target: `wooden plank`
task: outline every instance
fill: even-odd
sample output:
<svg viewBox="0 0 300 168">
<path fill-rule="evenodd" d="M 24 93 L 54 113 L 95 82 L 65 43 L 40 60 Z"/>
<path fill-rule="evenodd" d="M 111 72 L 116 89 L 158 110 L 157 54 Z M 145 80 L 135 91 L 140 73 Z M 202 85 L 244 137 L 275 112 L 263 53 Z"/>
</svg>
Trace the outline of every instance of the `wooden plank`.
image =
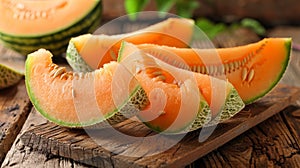
<svg viewBox="0 0 300 168">
<path fill-rule="evenodd" d="M 225 167 L 300 167 L 300 136 L 299 132 L 300 124 L 299 118 L 300 114 L 300 106 L 289 106 L 279 114 L 274 116 L 236 138 L 230 142 L 216 150 L 193 163 L 190 167 L 214 167 L 218 168 Z"/>
<path fill-rule="evenodd" d="M 1 164 L 6 154 L 10 148 L 14 140 L 18 134 L 22 127 L 29 113 L 32 106 L 28 97 L 27 94 L 25 86 L 24 81 L 21 81 L 18 86 L 14 86 L 3 90 L 0 90 L 0 162 Z"/>
<path fill-rule="evenodd" d="M 31 130 L 25 132 L 21 137 L 22 142 L 28 147 L 38 151 L 68 158 L 90 165 L 99 167 L 103 166 L 108 167 L 149 167 L 184 166 L 189 164 L 199 158 L 216 149 L 244 132 L 273 115 L 279 112 L 296 101 L 300 95 L 300 89 L 284 86 L 279 86 L 274 90 L 270 94 L 259 101 L 247 107 L 237 115 L 223 124 L 219 124 L 217 128 L 207 140 L 201 143 L 198 140 L 200 130 L 187 134 L 183 139 L 168 150 L 152 156 L 142 157 L 156 149 L 160 149 L 165 144 L 172 143 L 175 136 L 165 136 L 155 139 L 155 143 L 146 141 L 142 141 L 137 144 L 128 139 L 118 140 L 114 134 L 110 134 L 111 130 L 104 129 L 102 130 L 97 130 L 97 134 L 102 136 L 92 138 L 81 130 L 74 130 L 63 128 L 51 123 L 40 124 Z M 156 135 L 147 128 L 139 123 L 132 121 L 118 125 L 116 129 L 129 135 L 147 137 Z M 124 155 L 134 153 L 141 155 L 138 157 L 129 157 Z M 107 146 L 111 147 L 107 151 Z"/>
<path fill-rule="evenodd" d="M 16 168 L 23 167 L 34 167 L 55 168 L 53 167 L 62 168 L 86 168 L 88 167 L 69 159 L 61 157 L 59 157 L 49 154 L 42 154 L 32 150 L 32 148 L 24 145 L 20 139 L 21 134 L 25 132 L 27 130 L 33 128 L 33 127 L 38 125 L 47 123 L 46 119 L 45 119 L 39 114 L 33 108 L 26 121 L 21 131 L 21 132 L 16 139 L 13 145 L 7 154 L 7 155 L 1 167 L 4 168 L 11 167 L 9 168 L 16 167 Z"/>
</svg>

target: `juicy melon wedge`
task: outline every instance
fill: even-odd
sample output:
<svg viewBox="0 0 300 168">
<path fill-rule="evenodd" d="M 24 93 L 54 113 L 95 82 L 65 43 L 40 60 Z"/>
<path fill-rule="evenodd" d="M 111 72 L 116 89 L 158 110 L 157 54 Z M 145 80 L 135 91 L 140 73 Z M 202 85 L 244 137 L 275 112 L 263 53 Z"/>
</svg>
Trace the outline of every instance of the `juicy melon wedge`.
<svg viewBox="0 0 300 168">
<path fill-rule="evenodd" d="M 162 46 L 150 44 L 144 44 L 138 45 L 138 48 L 174 66 L 200 73 L 215 76 L 225 75 L 234 86 L 245 103 L 248 104 L 252 103 L 267 94 L 279 81 L 283 75 L 287 67 L 290 58 L 291 42 L 291 38 L 267 38 L 255 43 L 231 48 L 211 49 L 176 48 L 174 47 Z"/>
<path fill-rule="evenodd" d="M 72 38 L 69 43 L 66 56 L 68 62 L 74 70 L 82 72 L 83 71 L 92 71 L 93 69 L 97 69 L 101 67 L 106 63 L 112 61 L 116 61 L 121 43 L 124 40 L 136 44 L 150 43 L 154 44 L 171 46 L 178 47 L 187 47 L 192 38 L 193 33 L 194 29 L 194 21 L 190 19 L 176 18 L 170 18 L 166 20 L 150 26 L 146 28 L 136 31 L 130 33 L 115 35 L 110 35 L 112 36 L 102 34 L 100 35 L 95 35 L 87 34 Z"/>
<path fill-rule="evenodd" d="M 81 73 L 67 72 L 65 67 L 60 67 L 54 64 L 51 59 L 52 55 L 50 52 L 43 49 L 41 49 L 29 55 L 26 61 L 25 81 L 29 97 L 36 109 L 47 119 L 59 125 L 69 127 L 84 127 L 98 124 L 98 126 L 110 124 L 115 124 L 123 121 L 130 117 L 135 116 L 137 112 L 145 106 L 148 102 L 143 90 L 135 80 L 128 80 L 128 88 L 118 88 L 120 82 L 113 77 L 117 71 L 120 75 L 127 75 L 120 65 L 116 62 L 112 62 L 106 65 L 102 68 L 93 72 L 87 73 Z"/>
<path fill-rule="evenodd" d="M 131 43 L 123 42 L 120 51 L 118 61 L 130 71 L 136 78 L 147 94 L 150 104 L 147 108 L 138 114 L 138 118 L 148 126 L 155 131 L 167 134 L 173 134 L 184 133 L 195 130 L 204 126 L 214 125 L 230 118 L 240 111 L 244 107 L 244 103 L 231 83 L 225 80 L 218 79 L 210 76 L 181 69 L 170 65 L 150 55 L 148 55 Z"/>
</svg>

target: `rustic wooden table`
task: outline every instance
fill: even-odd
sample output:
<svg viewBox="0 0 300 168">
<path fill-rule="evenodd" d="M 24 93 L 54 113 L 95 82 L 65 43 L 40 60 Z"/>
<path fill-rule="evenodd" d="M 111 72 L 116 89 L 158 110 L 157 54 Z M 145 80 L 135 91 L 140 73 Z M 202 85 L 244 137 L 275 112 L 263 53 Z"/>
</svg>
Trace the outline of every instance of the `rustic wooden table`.
<svg viewBox="0 0 300 168">
<path fill-rule="evenodd" d="M 76 149 L 80 152 L 84 149 L 76 148 L 76 144 L 92 145 L 85 139 L 84 133 L 72 132 L 72 135 L 76 135 L 71 143 L 65 130 L 50 124 L 38 114 L 32 106 L 27 96 L 23 80 L 16 86 L 0 91 L 0 167 L 63 167 L 67 168 L 72 167 L 82 168 L 94 165 L 105 167 L 129 167 L 143 164 L 138 164 L 133 160 L 129 160 L 126 166 L 122 159 L 110 156 L 103 161 L 99 161 L 99 164 L 86 160 L 81 163 L 74 160 L 80 160 L 80 156 L 73 156 L 69 159 L 61 156 L 65 156 L 72 155 L 62 151 L 69 151 L 69 148 Z M 250 126 L 243 126 L 243 133 L 237 137 L 204 156 L 200 158 L 196 158 L 191 155 L 187 159 L 183 157 L 182 163 L 177 165 L 191 167 L 300 167 L 300 97 L 298 93 L 299 88 L 293 88 L 292 91 L 295 96 L 291 98 L 284 94 L 288 91 L 284 87 L 278 90 L 283 91 L 279 96 L 282 103 L 271 107 L 283 107 L 282 104 L 287 104 L 285 109 L 266 120 L 262 118 L 256 118 L 251 122 L 256 123 L 255 121 L 265 120 L 259 124 L 245 132 Z M 219 47 L 226 47 L 244 44 L 255 41 L 259 39 L 256 35 L 246 30 L 237 30 L 236 32 L 219 35 L 214 42 Z M 281 82 L 290 86 L 300 87 L 300 52 L 296 48 L 292 53 L 292 60 L 287 72 Z M 268 36 L 282 36 L 287 37 L 292 36 L 295 43 L 300 43 L 300 28 L 281 27 L 269 31 Z M 151 160 L 146 160 L 144 165 L 154 166 L 165 166 L 168 164 L 163 164 L 164 159 L 168 160 L 162 157 L 161 159 Z M 0 46 L 0 56 L 18 56 L 17 54 Z M 175 151 L 172 155 L 185 155 L 184 150 L 181 154 Z M 167 155 L 169 160 L 173 160 L 172 156 Z M 51 148 L 52 152 L 48 152 L 47 148 Z M 187 144 L 186 150 L 191 150 Z M 273 109 L 269 109 L 271 115 Z M 50 147 L 54 144 L 54 150 Z M 182 147 L 178 147 L 178 152 Z M 102 156 L 107 156 L 104 152 Z M 65 144 L 60 142 L 69 142 Z M 201 153 L 201 149 L 197 151 Z"/>
</svg>

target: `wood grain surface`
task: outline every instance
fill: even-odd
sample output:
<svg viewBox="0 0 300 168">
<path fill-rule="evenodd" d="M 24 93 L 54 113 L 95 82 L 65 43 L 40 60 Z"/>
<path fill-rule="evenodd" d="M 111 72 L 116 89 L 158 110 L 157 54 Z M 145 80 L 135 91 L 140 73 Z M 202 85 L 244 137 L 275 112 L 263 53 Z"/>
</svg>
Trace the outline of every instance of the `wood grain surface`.
<svg viewBox="0 0 300 168">
<path fill-rule="evenodd" d="M 244 132 L 294 103 L 300 96 L 300 89 L 284 86 L 279 86 L 267 96 L 252 105 L 248 106 L 237 115 L 225 123 L 219 125 L 213 133 L 207 140 L 201 143 L 198 141 L 200 130 L 187 134 L 183 139 L 168 150 L 151 156 L 144 156 L 155 150 L 162 148 L 162 145 L 174 142 L 174 136 L 165 136 L 157 137 L 151 144 L 146 140 L 136 142 L 129 139 L 118 140 L 118 135 L 112 134 L 112 130 L 107 129 L 97 130 L 97 136 L 91 137 L 82 130 L 74 130 L 60 127 L 51 123 L 44 123 L 36 126 L 32 129 L 25 132 L 21 137 L 22 143 L 32 149 L 42 153 L 55 155 L 73 159 L 73 160 L 94 166 L 101 167 L 153 167 L 186 166 L 201 157 L 216 149 Z M 133 121 L 128 121 L 116 127 L 117 130 L 128 135 L 138 137 L 150 137 L 156 134 L 140 123 Z M 125 155 L 133 153 L 140 156 L 135 157 L 129 157 Z"/>
<path fill-rule="evenodd" d="M 22 80 L 18 86 L 14 86 L 8 89 L 1 90 L 0 93 L 0 162 L 2 162 L 6 154 L 10 148 L 14 140 L 18 134 L 22 127 L 28 115 L 31 108 L 31 104 L 26 91 L 25 85 L 23 81 Z"/>
</svg>

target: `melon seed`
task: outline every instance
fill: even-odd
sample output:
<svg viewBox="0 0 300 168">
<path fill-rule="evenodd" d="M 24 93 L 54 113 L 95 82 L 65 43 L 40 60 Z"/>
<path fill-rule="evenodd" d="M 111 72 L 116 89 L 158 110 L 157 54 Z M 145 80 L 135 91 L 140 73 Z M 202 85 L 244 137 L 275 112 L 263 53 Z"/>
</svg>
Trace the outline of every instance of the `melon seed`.
<svg viewBox="0 0 300 168">
<path fill-rule="evenodd" d="M 203 66 L 201 66 L 201 72 L 200 73 L 206 74 L 206 68 Z"/>
<path fill-rule="evenodd" d="M 234 64 L 235 63 L 231 62 L 229 64 L 230 71 L 229 69 L 230 72 L 234 71 Z"/>
<path fill-rule="evenodd" d="M 244 67 L 242 70 L 242 81 L 245 81 L 247 77 L 247 72 L 248 74 L 247 70 L 248 69 Z"/>
<path fill-rule="evenodd" d="M 210 74 L 210 70 L 208 66 L 206 66 L 206 70 L 207 74 Z"/>
<path fill-rule="evenodd" d="M 233 62 L 234 64 L 234 69 L 238 69 L 239 67 L 239 61 L 235 61 Z"/>
<path fill-rule="evenodd" d="M 56 77 L 64 73 L 65 71 L 66 73 L 66 68 L 64 67 L 59 67 L 61 68 L 57 68 L 59 69 L 55 72 L 53 77 L 55 78 Z"/>
<path fill-rule="evenodd" d="M 254 71 L 255 70 L 251 69 L 248 75 L 248 82 L 251 82 L 253 80 L 254 76 Z"/>
<path fill-rule="evenodd" d="M 72 86 L 72 98 L 75 98 L 76 94 L 75 96 L 75 91 Z"/>
<path fill-rule="evenodd" d="M 201 66 L 197 66 L 197 72 L 200 73 L 201 71 Z"/>
<path fill-rule="evenodd" d="M 211 75 L 213 75 L 217 72 L 214 70 L 216 70 L 215 66 L 212 65 L 210 66 L 209 67 Z"/>
<path fill-rule="evenodd" d="M 165 114 L 167 113 L 163 110 L 161 111 L 159 111 L 158 114 L 160 116 Z"/>
<path fill-rule="evenodd" d="M 192 69 L 193 72 L 196 72 L 197 68 L 197 66 L 193 66 Z"/>
<path fill-rule="evenodd" d="M 64 77 L 68 77 L 68 74 L 67 73 L 63 73 L 60 78 L 61 79 L 66 78 Z"/>
<path fill-rule="evenodd" d="M 16 8 L 20 10 L 25 9 L 25 8 L 24 4 L 20 3 L 17 3 Z"/>
<path fill-rule="evenodd" d="M 224 64 L 224 67 L 225 73 L 229 72 L 229 65 L 228 64 Z"/>
<path fill-rule="evenodd" d="M 225 74 L 225 71 L 224 66 L 219 66 L 220 68 L 220 72 L 221 74 Z"/>
<path fill-rule="evenodd" d="M 162 81 L 165 81 L 166 79 L 167 78 L 163 75 L 160 75 L 156 77 L 158 78 Z"/>
<path fill-rule="evenodd" d="M 160 71 L 156 71 L 152 73 L 152 75 L 157 76 L 162 75 L 162 72 Z"/>
<path fill-rule="evenodd" d="M 41 15 L 42 18 L 47 18 L 47 14 L 48 15 L 44 10 Z"/>
</svg>

